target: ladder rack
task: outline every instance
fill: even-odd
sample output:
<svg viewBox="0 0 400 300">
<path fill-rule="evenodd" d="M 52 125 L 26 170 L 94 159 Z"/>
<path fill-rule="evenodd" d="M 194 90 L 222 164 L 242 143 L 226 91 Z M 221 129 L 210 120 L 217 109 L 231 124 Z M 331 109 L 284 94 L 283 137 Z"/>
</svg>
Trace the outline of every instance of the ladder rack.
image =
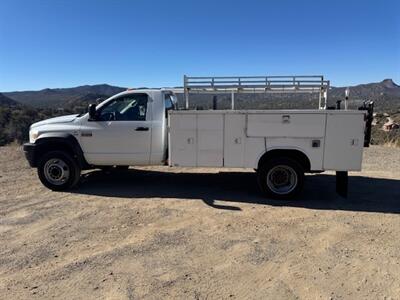
<svg viewBox="0 0 400 300">
<path fill-rule="evenodd" d="M 216 77 L 191 77 L 184 75 L 184 92 L 186 105 L 186 109 L 189 109 L 189 97 L 190 93 L 231 93 L 231 105 L 234 110 L 234 97 L 235 93 L 319 93 L 319 109 L 325 109 L 327 102 L 327 93 L 329 88 L 330 82 L 320 75 L 304 76 L 238 76 Z"/>
</svg>

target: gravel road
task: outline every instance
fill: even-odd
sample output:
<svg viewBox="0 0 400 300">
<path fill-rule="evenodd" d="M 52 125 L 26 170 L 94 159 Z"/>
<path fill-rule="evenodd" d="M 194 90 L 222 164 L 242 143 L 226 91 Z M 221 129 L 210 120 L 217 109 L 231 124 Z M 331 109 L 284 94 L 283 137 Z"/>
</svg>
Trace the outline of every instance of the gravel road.
<svg viewBox="0 0 400 300">
<path fill-rule="evenodd" d="M 37 299 L 54 298 L 77 299 L 349 299 L 400 299 L 400 149 L 377 147 L 366 148 L 363 172 L 351 174 L 349 199 L 342 199 L 335 194 L 335 179 L 332 173 L 307 176 L 305 191 L 296 201 L 282 202 L 265 199 L 258 192 L 254 173 L 233 170 L 193 169 L 178 169 L 165 167 L 135 168 L 123 173 L 111 174 L 98 171 L 86 172 L 78 189 L 68 192 L 51 192 L 41 185 L 34 170 L 28 167 L 19 147 L 0 147 L 0 299 Z"/>
</svg>

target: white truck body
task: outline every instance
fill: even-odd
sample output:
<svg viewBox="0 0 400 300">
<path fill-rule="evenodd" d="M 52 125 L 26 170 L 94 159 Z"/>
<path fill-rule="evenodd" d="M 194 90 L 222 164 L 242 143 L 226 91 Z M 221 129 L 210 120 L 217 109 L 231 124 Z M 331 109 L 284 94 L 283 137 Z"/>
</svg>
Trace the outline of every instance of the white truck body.
<svg viewBox="0 0 400 300">
<path fill-rule="evenodd" d="M 210 81 L 196 81 L 192 83 L 185 77 L 186 110 L 175 110 L 176 98 L 172 89 L 143 89 L 129 90 L 116 95 L 96 106 L 90 105 L 89 113 L 55 118 L 32 124 L 30 131 L 30 143 L 23 145 L 30 166 L 37 167 L 41 182 L 52 189 L 61 190 L 72 186 L 78 182 L 80 170 L 109 166 L 166 165 L 180 167 L 252 168 L 257 170 L 260 186 L 264 185 L 265 191 L 276 196 L 287 196 L 301 187 L 304 172 L 337 171 L 340 175 L 344 172 L 361 170 L 363 148 L 366 138 L 366 120 L 371 121 L 372 110 L 352 110 L 326 109 L 326 91 L 330 82 L 305 79 L 289 81 L 278 76 L 279 83 L 268 78 L 233 78 L 238 81 L 237 91 L 243 92 L 247 89 L 264 92 L 268 89 L 273 92 L 284 90 L 297 91 L 302 83 L 304 91 L 318 90 L 320 94 L 320 109 L 308 110 L 189 110 L 188 93 L 192 90 L 214 92 L 219 89 L 225 92 L 229 81 L 214 78 Z M 234 108 L 234 96 L 232 92 L 232 108 Z"/>
<path fill-rule="evenodd" d="M 361 170 L 364 136 L 364 112 L 353 110 L 276 110 L 260 111 L 256 110 L 214 111 L 190 111 L 171 111 L 169 119 L 169 157 L 171 166 L 188 167 L 222 167 L 257 168 L 258 163 L 263 154 L 274 149 L 291 149 L 301 151 L 310 159 L 311 171 L 327 170 L 346 171 L 350 170 L 357 171 Z"/>
</svg>

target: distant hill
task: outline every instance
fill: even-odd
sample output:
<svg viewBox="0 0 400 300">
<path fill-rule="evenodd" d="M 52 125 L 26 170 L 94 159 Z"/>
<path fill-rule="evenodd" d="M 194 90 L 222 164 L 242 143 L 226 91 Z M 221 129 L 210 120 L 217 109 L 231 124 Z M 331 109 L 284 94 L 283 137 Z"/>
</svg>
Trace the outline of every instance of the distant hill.
<svg viewBox="0 0 400 300">
<path fill-rule="evenodd" d="M 46 89 L 38 91 L 26 91 L 2 93 L 7 97 L 20 103 L 37 108 L 65 108 L 82 107 L 99 99 L 104 99 L 125 90 L 125 88 L 103 84 L 97 85 L 87 85 L 71 88 Z M 350 86 L 350 97 L 349 106 L 353 108 L 360 106 L 363 100 L 374 100 L 376 105 L 376 110 L 380 111 L 395 110 L 400 109 L 400 86 L 395 83 L 390 79 L 386 79 L 380 82 L 364 84 L 354 86 Z M 318 99 L 317 95 L 301 94 L 238 94 L 236 97 L 237 109 L 243 109 L 248 108 L 253 109 L 290 108 L 294 109 L 309 108 L 316 108 L 318 104 Z M 192 107 L 207 109 L 212 107 L 212 95 L 191 95 L 191 101 Z M 328 93 L 328 106 L 334 106 L 337 100 L 343 100 L 346 87 L 332 87 Z M 218 95 L 218 108 L 222 109 L 230 107 L 230 95 Z M 183 99 L 182 95 L 178 95 L 180 105 L 183 107 Z"/>
<path fill-rule="evenodd" d="M 106 99 L 112 95 L 108 94 L 90 93 L 77 97 L 67 101 L 64 105 L 66 107 L 80 106 L 82 105 L 86 106 L 91 103 L 93 103 L 97 101 L 101 101 Z"/>
<path fill-rule="evenodd" d="M 7 97 L 4 95 L 0 93 L 0 107 L 11 107 L 19 105 L 19 103 L 12 99 Z"/>
<path fill-rule="evenodd" d="M 126 88 L 118 87 L 105 84 L 100 84 L 98 85 L 87 85 L 70 88 L 45 89 L 38 91 L 22 91 L 2 93 L 6 96 L 20 103 L 38 108 L 53 108 L 64 107 L 65 105 L 83 97 L 87 97 L 87 95 L 101 95 L 107 97 L 118 93 L 127 89 Z"/>
<path fill-rule="evenodd" d="M 0 94 L 0 146 L 15 141 L 22 142 L 27 140 L 30 123 L 60 115 L 86 112 L 88 103 L 94 103 L 99 99 L 103 100 L 113 95 L 125 90 L 125 88 L 102 84 L 100 85 L 88 85 L 72 88 L 46 89 L 38 91 L 32 91 L 12 92 Z M 356 108 L 361 105 L 363 100 L 374 100 L 376 112 L 386 112 L 382 116 L 388 115 L 396 122 L 400 122 L 400 87 L 390 79 L 386 79 L 380 82 L 350 86 L 350 95 L 349 108 Z M 235 95 L 236 109 L 291 109 L 318 108 L 318 95 L 302 94 L 240 94 Z M 382 122 L 386 122 L 386 117 L 380 118 L 376 117 L 375 121 L 377 125 L 372 128 L 372 144 L 386 144 L 400 146 L 400 130 L 394 130 L 387 132 L 382 130 Z M 201 95 L 191 94 L 190 99 L 190 108 L 207 109 L 212 108 L 213 95 Z M 332 87 L 328 94 L 328 106 L 334 106 L 336 101 L 344 99 L 345 87 Z M 229 94 L 218 94 L 217 109 L 230 109 L 231 102 Z M 183 94 L 178 94 L 179 107 L 184 107 Z"/>
<path fill-rule="evenodd" d="M 254 109 L 293 109 L 318 108 L 318 94 L 293 94 L 235 94 L 235 104 L 237 109 L 245 109 L 249 108 Z M 386 79 L 381 82 L 350 86 L 350 91 L 349 108 L 356 108 L 362 105 L 362 101 L 371 100 L 375 101 L 375 109 L 378 111 L 391 111 L 400 109 L 400 87 L 390 79 Z M 191 107 L 196 107 L 204 109 L 208 109 L 212 107 L 212 99 L 213 95 L 200 95 L 194 94 L 190 96 L 190 103 Z M 337 100 L 344 100 L 346 87 L 331 87 L 328 93 L 328 106 L 335 106 Z M 218 103 L 217 107 L 220 109 L 229 109 L 231 104 L 230 101 L 230 94 L 218 95 Z M 183 107 L 184 103 L 183 95 L 178 95 L 180 106 Z"/>
<path fill-rule="evenodd" d="M 384 95 L 388 95 L 398 97 L 400 97 L 400 86 L 395 83 L 392 79 L 384 79 L 382 82 L 374 83 L 362 84 L 350 87 L 351 91 L 351 96 L 362 98 L 371 97 L 378 98 Z M 337 87 L 332 89 L 331 94 L 335 96 L 339 95 L 343 95 L 346 87 Z"/>
<path fill-rule="evenodd" d="M 363 100 L 371 100 L 375 101 L 376 109 L 382 111 L 387 110 L 400 109 L 400 86 L 395 83 L 392 79 L 386 79 L 382 81 L 377 83 L 362 84 L 350 87 L 350 98 L 353 103 L 357 104 Z M 337 87 L 330 90 L 329 96 L 332 100 L 343 99 L 346 87 Z"/>
</svg>

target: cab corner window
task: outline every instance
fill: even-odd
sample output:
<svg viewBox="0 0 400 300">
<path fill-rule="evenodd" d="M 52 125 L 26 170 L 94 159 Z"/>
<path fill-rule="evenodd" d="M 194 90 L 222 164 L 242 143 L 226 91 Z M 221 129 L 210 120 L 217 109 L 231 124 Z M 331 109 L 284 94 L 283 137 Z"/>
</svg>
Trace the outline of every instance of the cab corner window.
<svg viewBox="0 0 400 300">
<path fill-rule="evenodd" d="M 129 94 L 117 98 L 113 100 L 107 104 L 100 110 L 98 119 L 101 121 L 145 121 L 146 119 L 148 98 L 147 94 Z"/>
<path fill-rule="evenodd" d="M 168 111 L 170 110 L 174 110 L 175 108 L 174 102 L 172 98 L 172 95 L 168 94 L 166 94 L 164 100 L 165 98 L 165 116 L 168 117 Z"/>
</svg>

